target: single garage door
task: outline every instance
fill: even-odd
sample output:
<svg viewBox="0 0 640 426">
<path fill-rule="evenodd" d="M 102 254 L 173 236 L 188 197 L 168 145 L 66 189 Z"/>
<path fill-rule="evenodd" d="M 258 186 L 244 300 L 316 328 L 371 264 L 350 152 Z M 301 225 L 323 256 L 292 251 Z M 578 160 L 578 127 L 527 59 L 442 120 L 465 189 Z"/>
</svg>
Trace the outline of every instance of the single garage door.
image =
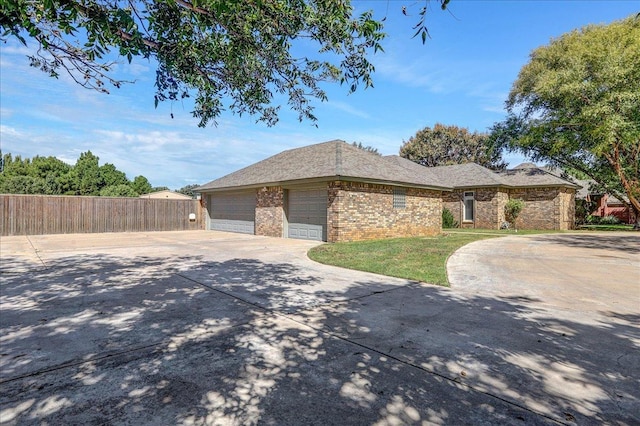
<svg viewBox="0 0 640 426">
<path fill-rule="evenodd" d="M 327 208 L 328 198 L 326 188 L 318 188 L 316 189 L 303 189 L 289 190 L 288 197 L 288 238 L 308 239 L 312 240 L 327 241 L 326 228 L 327 230 Z"/>
<path fill-rule="evenodd" d="M 255 217 L 256 195 L 254 191 L 248 192 L 240 192 L 218 193 L 212 194 L 210 200 L 210 204 L 212 210 L 211 214 L 210 229 L 224 231 L 243 233 L 254 234 L 255 222 Z"/>
</svg>

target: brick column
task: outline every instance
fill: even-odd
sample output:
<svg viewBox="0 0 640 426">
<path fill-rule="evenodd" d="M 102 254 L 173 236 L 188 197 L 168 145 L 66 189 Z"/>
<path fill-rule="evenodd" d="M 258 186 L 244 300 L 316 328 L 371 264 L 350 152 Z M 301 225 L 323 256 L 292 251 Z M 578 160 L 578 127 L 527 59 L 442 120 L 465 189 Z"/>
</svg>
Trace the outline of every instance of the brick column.
<svg viewBox="0 0 640 426">
<path fill-rule="evenodd" d="M 282 187 L 263 187 L 257 191 L 257 198 L 255 216 L 255 234 L 258 235 L 276 237 L 284 237 L 284 192 Z"/>
</svg>

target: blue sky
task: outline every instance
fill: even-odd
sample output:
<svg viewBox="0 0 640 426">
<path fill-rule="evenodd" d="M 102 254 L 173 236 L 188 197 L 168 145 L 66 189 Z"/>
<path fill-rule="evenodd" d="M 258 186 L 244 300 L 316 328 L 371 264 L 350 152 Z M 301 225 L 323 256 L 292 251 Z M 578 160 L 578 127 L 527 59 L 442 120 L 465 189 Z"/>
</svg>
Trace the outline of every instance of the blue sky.
<svg viewBox="0 0 640 426">
<path fill-rule="evenodd" d="M 424 46 L 418 38 L 412 39 L 412 27 L 417 21 L 420 1 L 354 1 L 357 12 L 373 9 L 376 17 L 386 16 L 384 51 L 370 58 L 376 67 L 373 88 L 348 94 L 348 86 L 327 86 L 328 102 L 315 101 L 317 128 L 310 122 L 298 122 L 296 114 L 283 105 L 279 123 L 271 129 L 250 116 L 239 117 L 225 112 L 216 127 L 198 128 L 189 104 L 165 103 L 154 109 L 154 64 L 144 60 L 118 64 L 118 72 L 137 82 L 110 91 L 109 96 L 81 88 L 67 78 L 53 79 L 28 65 L 26 48 L 13 41 L 3 44 L 0 53 L 0 144 L 3 152 L 26 157 L 53 155 L 72 164 L 83 151 L 90 150 L 100 158 L 100 164 L 112 163 L 130 178 L 143 174 L 154 185 L 177 189 L 188 184 L 202 184 L 287 149 L 337 139 L 374 146 L 383 154 L 397 154 L 401 144 L 421 129 L 439 122 L 484 131 L 505 116 L 504 103 L 512 83 L 532 50 L 569 31 L 590 24 L 601 24 L 624 18 L 640 11 L 640 1 L 593 0 L 589 1 L 515 1 L 451 0 L 449 11 L 441 12 L 433 0 L 427 23 L 431 37 Z M 510 155 L 505 157 L 513 166 L 523 161 L 522 157 Z M 406 6 L 410 16 L 401 15 L 402 6 Z"/>
</svg>

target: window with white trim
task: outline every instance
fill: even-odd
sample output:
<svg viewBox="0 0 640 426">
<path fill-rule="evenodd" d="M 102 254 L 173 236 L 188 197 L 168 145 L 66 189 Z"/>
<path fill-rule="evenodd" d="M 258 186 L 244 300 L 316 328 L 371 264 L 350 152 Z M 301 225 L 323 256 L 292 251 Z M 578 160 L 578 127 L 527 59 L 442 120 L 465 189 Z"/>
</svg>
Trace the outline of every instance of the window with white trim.
<svg viewBox="0 0 640 426">
<path fill-rule="evenodd" d="M 463 200 L 463 222 L 474 222 L 474 191 L 469 191 L 464 193 Z"/>
<path fill-rule="evenodd" d="M 406 190 L 404 189 L 394 189 L 393 192 L 393 208 L 396 209 L 402 209 L 406 208 Z"/>
</svg>

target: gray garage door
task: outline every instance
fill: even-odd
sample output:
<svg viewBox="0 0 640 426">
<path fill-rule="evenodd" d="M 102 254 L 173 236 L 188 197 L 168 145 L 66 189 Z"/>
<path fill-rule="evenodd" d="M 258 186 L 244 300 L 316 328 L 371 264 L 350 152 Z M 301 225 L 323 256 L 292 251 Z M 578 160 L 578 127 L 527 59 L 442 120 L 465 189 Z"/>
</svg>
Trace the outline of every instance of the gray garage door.
<svg viewBox="0 0 640 426">
<path fill-rule="evenodd" d="M 288 237 L 293 238 L 326 241 L 327 239 L 326 231 L 327 227 L 327 192 L 326 188 L 317 188 L 319 189 L 289 190 L 288 199 Z"/>
<path fill-rule="evenodd" d="M 256 195 L 254 191 L 248 192 L 241 192 L 219 193 L 213 194 L 210 199 L 211 217 L 210 228 L 216 230 L 243 233 L 254 234 L 255 222 L 255 217 Z"/>
</svg>

